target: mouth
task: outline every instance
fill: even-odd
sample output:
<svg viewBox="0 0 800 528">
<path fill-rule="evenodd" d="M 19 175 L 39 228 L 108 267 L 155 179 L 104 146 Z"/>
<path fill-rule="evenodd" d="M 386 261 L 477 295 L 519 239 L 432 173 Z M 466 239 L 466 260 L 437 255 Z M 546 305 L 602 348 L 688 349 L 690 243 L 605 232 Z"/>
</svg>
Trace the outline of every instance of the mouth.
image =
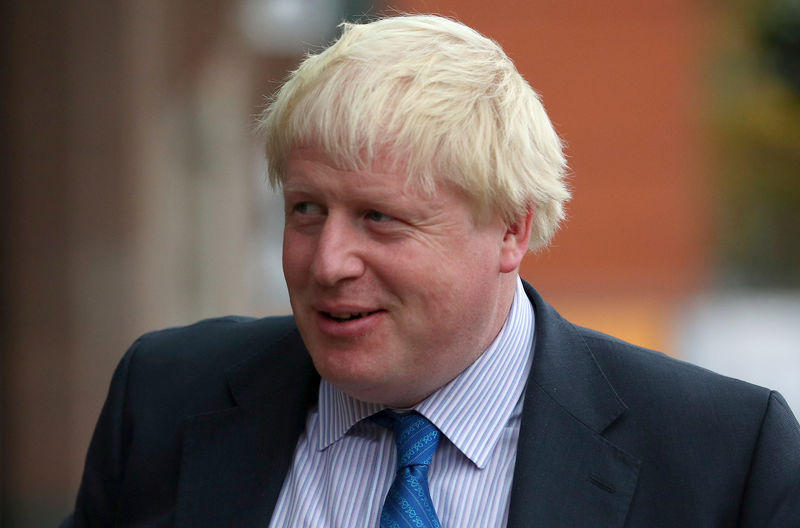
<svg viewBox="0 0 800 528">
<path fill-rule="evenodd" d="M 317 310 L 318 318 L 318 329 L 323 335 L 333 339 L 348 339 L 361 338 L 378 330 L 386 310 L 381 309 L 373 310 L 366 310 L 362 307 L 342 307 L 331 311 L 325 310 Z M 354 308 L 360 311 L 350 311 Z"/>
<path fill-rule="evenodd" d="M 379 310 L 374 311 L 360 312 L 329 312 L 321 311 L 320 313 L 326 318 L 332 321 L 340 323 L 356 320 L 360 319 L 379 312 Z"/>
</svg>

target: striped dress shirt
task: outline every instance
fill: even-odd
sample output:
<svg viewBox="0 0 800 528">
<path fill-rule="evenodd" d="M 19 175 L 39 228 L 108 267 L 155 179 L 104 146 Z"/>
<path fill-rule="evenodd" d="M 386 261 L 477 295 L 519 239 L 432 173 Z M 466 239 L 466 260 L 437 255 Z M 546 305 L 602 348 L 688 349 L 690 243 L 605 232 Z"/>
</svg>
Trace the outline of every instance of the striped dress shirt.
<svg viewBox="0 0 800 528">
<path fill-rule="evenodd" d="M 515 297 L 503 328 L 485 352 L 460 375 L 413 408 L 442 430 L 443 436 L 429 469 L 429 485 L 433 503 L 443 528 L 478 527 L 501 527 L 506 525 L 521 417 L 523 392 L 532 361 L 534 322 L 533 310 L 518 278 Z M 291 468 L 285 480 L 270 524 L 270 528 L 295 527 L 377 527 L 384 499 L 394 479 L 396 468 L 396 449 L 391 431 L 365 419 L 385 407 L 353 399 L 323 380 L 320 385 L 318 404 L 309 414 L 304 434 L 299 439 Z"/>
</svg>

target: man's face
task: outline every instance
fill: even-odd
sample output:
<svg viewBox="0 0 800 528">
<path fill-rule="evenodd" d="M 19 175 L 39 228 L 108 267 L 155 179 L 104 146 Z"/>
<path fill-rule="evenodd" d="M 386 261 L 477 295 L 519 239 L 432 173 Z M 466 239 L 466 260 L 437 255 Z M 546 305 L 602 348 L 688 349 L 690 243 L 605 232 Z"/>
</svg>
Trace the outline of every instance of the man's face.
<svg viewBox="0 0 800 528">
<path fill-rule="evenodd" d="M 497 217 L 484 225 L 475 223 L 467 197 L 453 188 L 441 186 L 433 197 L 405 187 L 405 175 L 389 172 L 389 164 L 380 160 L 368 171 L 342 171 L 316 149 L 294 149 L 289 156 L 284 191 L 286 214 L 283 248 L 283 267 L 293 309 L 302 337 L 321 376 L 357 399 L 395 406 L 413 406 L 459 374 L 482 353 L 501 329 L 513 297 L 514 274 L 503 270 L 504 223 Z"/>
</svg>

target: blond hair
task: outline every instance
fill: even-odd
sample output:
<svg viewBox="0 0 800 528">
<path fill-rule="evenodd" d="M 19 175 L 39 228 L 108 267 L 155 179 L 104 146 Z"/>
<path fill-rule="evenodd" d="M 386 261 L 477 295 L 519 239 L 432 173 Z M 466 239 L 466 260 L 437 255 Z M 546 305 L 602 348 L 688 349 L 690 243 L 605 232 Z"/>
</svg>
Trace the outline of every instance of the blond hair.
<svg viewBox="0 0 800 528">
<path fill-rule="evenodd" d="M 410 183 L 432 193 L 438 184 L 452 184 L 463 190 L 473 203 L 477 218 L 486 218 L 495 212 L 511 223 L 532 208 L 534 215 L 530 249 L 546 247 L 564 216 L 564 202 L 570 197 L 565 182 L 566 163 L 561 143 L 535 91 L 530 87 L 498 44 L 459 22 L 433 15 L 404 15 L 362 24 L 344 23 L 342 36 L 323 52 L 309 55 L 276 94 L 260 118 L 259 127 L 265 136 L 270 182 L 277 188 L 284 182 L 287 157 L 294 146 L 313 146 L 320 149 L 341 169 L 365 170 L 380 152 L 389 152 Z"/>
</svg>

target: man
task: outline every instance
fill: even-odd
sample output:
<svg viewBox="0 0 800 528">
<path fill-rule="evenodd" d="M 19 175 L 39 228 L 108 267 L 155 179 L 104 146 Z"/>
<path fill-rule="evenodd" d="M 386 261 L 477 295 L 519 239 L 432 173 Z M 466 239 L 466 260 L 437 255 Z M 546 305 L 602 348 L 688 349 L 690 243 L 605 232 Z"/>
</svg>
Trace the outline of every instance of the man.
<svg viewBox="0 0 800 528">
<path fill-rule="evenodd" d="M 537 97 L 496 43 L 453 21 L 433 16 L 405 16 L 345 27 L 341 38 L 324 52 L 308 57 L 276 96 L 262 118 L 272 182 L 283 190 L 286 211 L 283 264 L 294 316 L 264 319 L 222 318 L 142 336 L 119 365 L 90 448 L 75 512 L 65 526 L 514 526 L 800 526 L 800 427 L 779 394 L 704 370 L 573 325 L 561 318 L 516 272 L 527 249 L 546 246 L 563 216 L 565 164 L 561 145 Z"/>
</svg>

